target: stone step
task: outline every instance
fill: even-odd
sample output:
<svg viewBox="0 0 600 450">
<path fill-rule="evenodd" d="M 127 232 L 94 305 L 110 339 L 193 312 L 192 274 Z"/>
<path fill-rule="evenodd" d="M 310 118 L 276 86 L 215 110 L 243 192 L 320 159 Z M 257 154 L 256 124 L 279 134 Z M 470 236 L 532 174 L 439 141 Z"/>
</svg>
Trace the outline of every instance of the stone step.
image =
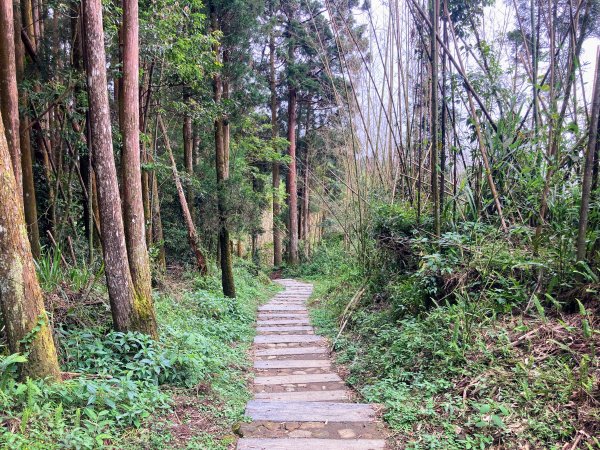
<svg viewBox="0 0 600 450">
<path fill-rule="evenodd" d="M 315 367 L 322 368 L 328 368 L 332 364 L 327 360 L 269 360 L 265 361 L 255 361 L 254 368 L 259 369 L 273 369 L 296 368 L 311 368 Z"/>
<path fill-rule="evenodd" d="M 294 347 L 280 348 L 258 349 L 253 352 L 257 356 L 280 356 L 289 355 L 312 354 L 321 354 L 328 353 L 328 348 L 323 346 L 321 347 L 314 346 L 312 347 Z"/>
<path fill-rule="evenodd" d="M 237 450 L 381 450 L 385 448 L 385 440 L 360 439 L 297 439 L 293 438 L 275 439 L 247 438 L 243 438 L 238 441 Z"/>
<path fill-rule="evenodd" d="M 255 399 L 259 400 L 270 401 L 292 402 L 296 401 L 327 402 L 349 400 L 349 395 L 347 390 L 328 390 L 324 391 L 312 391 L 290 392 L 271 392 L 255 393 Z"/>
<path fill-rule="evenodd" d="M 262 320 L 257 320 L 257 326 L 284 325 L 309 325 L 310 323 L 309 319 L 296 318 L 298 319 L 284 319 Z"/>
<path fill-rule="evenodd" d="M 307 310 L 306 307 L 302 306 L 288 305 L 275 305 L 271 306 L 267 304 L 266 305 L 260 306 L 257 311 L 298 311 L 305 312 L 306 314 Z"/>
<path fill-rule="evenodd" d="M 322 374 L 312 374 L 290 375 L 258 376 L 254 378 L 254 385 L 289 385 L 298 384 L 317 383 L 338 382 L 342 381 L 338 375 L 333 373 L 326 373 Z"/>
<path fill-rule="evenodd" d="M 259 320 L 263 319 L 276 318 L 285 318 L 289 319 L 298 318 L 308 319 L 308 317 L 309 317 L 307 312 L 301 313 L 302 312 L 290 313 L 260 313 L 259 311 L 258 318 Z"/>
<path fill-rule="evenodd" d="M 307 335 L 293 334 L 291 335 L 263 335 L 255 336 L 254 341 L 255 344 L 267 344 L 290 343 L 309 343 L 307 342 L 316 343 L 326 343 L 326 340 L 322 337 L 314 335 Z"/>
<path fill-rule="evenodd" d="M 375 411 L 372 405 L 366 404 L 350 403 L 316 402 L 301 401 L 289 402 L 273 402 L 262 400 L 250 400 L 247 405 L 245 414 L 256 421 L 293 422 L 319 421 L 328 422 L 373 422 L 375 419 Z"/>
<path fill-rule="evenodd" d="M 313 327 L 309 325 L 281 325 L 279 326 L 259 326 L 255 329 L 260 332 L 267 332 L 277 331 L 281 332 L 298 331 L 313 331 Z"/>
</svg>

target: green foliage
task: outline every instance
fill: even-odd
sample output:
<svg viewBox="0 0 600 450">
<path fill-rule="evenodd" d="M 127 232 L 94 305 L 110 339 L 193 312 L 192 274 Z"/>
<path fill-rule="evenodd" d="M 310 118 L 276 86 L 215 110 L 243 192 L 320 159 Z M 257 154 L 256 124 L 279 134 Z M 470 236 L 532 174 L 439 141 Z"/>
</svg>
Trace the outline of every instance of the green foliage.
<svg viewBox="0 0 600 450">
<path fill-rule="evenodd" d="M 18 366 L 27 360 L 21 355 L 0 356 L 0 447 L 19 449 L 168 448 L 170 425 L 152 418 L 168 412 L 174 404 L 173 396 L 185 394 L 197 402 L 202 414 L 212 418 L 227 435 L 232 424 L 242 420 L 244 406 L 250 395 L 246 387 L 247 353 L 254 332 L 253 325 L 257 304 L 268 296 L 271 289 L 267 276 L 251 272 L 249 266 L 241 263 L 234 268 L 239 294 L 235 300 L 222 297 L 217 275 L 203 278 L 190 274 L 188 282 L 194 288 L 177 296 L 161 294 L 155 298 L 161 339 L 157 342 L 142 334 L 110 331 L 106 323 L 92 328 L 79 328 L 65 323 L 56 329 L 63 370 L 71 375 L 62 383 L 51 384 L 43 380 L 20 382 L 16 381 Z M 230 441 L 222 436 L 205 434 L 197 436 L 198 448 L 225 449 Z M 197 390 L 198 385 L 206 386 L 202 391 Z"/>
<path fill-rule="evenodd" d="M 598 333 L 592 326 L 593 320 L 586 302 L 576 301 L 576 314 L 557 321 L 555 308 L 563 304 L 554 297 L 563 295 L 566 285 L 573 287 L 582 282 L 594 293 L 598 275 L 586 265 L 564 266 L 561 257 L 550 256 L 561 249 L 542 248 L 540 257 L 533 257 L 528 247 L 531 241 L 527 230 L 513 228 L 508 238 L 492 226 L 479 222 L 464 222 L 435 240 L 426 230 L 416 228 L 414 215 L 398 205 L 377 207 L 373 211 L 373 236 L 377 241 L 365 272 L 355 268 L 361 260 L 338 242 L 325 242 L 315 252 L 316 264 L 309 263 L 295 271 L 316 281 L 313 320 L 321 333 L 337 336 L 340 316 L 357 290 L 365 284 L 369 289 L 351 312 L 345 332 L 336 342 L 337 360 L 349 369 L 349 380 L 367 401 L 385 404 L 384 418 L 396 432 L 398 447 L 413 449 L 480 449 L 492 447 L 519 448 L 526 443 L 537 448 L 562 448 L 580 428 L 597 429 L 592 425 L 576 421 L 574 398 L 595 418 L 600 417 L 589 400 L 597 370 L 592 368 Z M 560 329 L 560 338 L 546 340 L 544 333 L 557 333 Z"/>
</svg>

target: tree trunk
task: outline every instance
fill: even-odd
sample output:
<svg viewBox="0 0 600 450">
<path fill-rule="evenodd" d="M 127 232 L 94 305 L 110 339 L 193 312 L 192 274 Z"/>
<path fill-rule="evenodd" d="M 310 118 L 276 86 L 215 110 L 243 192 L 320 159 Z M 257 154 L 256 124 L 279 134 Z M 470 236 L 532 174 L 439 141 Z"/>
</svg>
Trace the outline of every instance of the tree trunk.
<svg viewBox="0 0 600 450">
<path fill-rule="evenodd" d="M 182 184 L 178 172 L 175 160 L 171 148 L 166 129 L 161 117 L 158 115 L 158 123 L 164 136 L 166 148 L 170 158 L 172 172 L 182 210 L 188 231 L 188 239 L 192 250 L 194 254 L 199 271 L 203 275 L 207 275 L 207 267 L 205 258 L 198 245 L 198 239 L 197 232 L 190 213 Z"/>
<path fill-rule="evenodd" d="M 126 243 L 131 276 L 136 294 L 134 304 L 134 328 L 155 338 L 158 337 L 152 294 L 150 266 L 146 243 L 145 218 L 142 196 L 142 180 L 139 135 L 140 126 L 139 119 L 139 55 L 138 32 L 138 0 L 123 0 L 123 25 L 122 29 L 123 43 L 122 110 L 121 130 L 123 138 L 122 163 L 123 209 Z"/>
<path fill-rule="evenodd" d="M 224 295 L 228 297 L 235 297 L 235 289 L 232 266 L 232 258 L 231 249 L 229 243 L 230 239 L 226 222 L 227 216 L 225 202 L 225 193 L 226 172 L 225 141 L 223 119 L 219 117 L 215 122 L 215 138 L 217 187 L 219 224 L 219 233 L 220 263 L 222 279 L 222 286 Z"/>
<path fill-rule="evenodd" d="M 585 164 L 582 179 L 582 192 L 578 232 L 576 248 L 577 260 L 581 261 L 585 260 L 586 254 L 586 239 L 592 183 L 594 159 L 595 150 L 598 143 L 598 136 L 599 132 L 598 125 L 600 113 L 600 48 L 597 52 L 595 75 L 595 81 L 592 99 L 592 110 L 589 128 L 589 137 L 587 149 L 585 156 Z"/>
<path fill-rule="evenodd" d="M 310 224 L 309 182 L 309 150 L 307 146 L 306 153 L 306 161 L 304 170 L 303 191 L 303 205 L 302 209 L 303 213 L 303 217 L 302 221 L 303 227 L 302 236 L 303 234 L 304 245 L 303 249 L 305 258 L 308 260 L 309 256 Z"/>
<path fill-rule="evenodd" d="M 163 273 L 166 271 L 166 256 L 164 244 L 164 240 L 160 207 L 160 202 L 159 197 L 157 176 L 155 172 L 151 177 L 152 181 L 152 224 L 153 222 L 152 231 L 153 235 L 152 236 L 154 242 L 158 247 L 157 263 L 159 271 Z"/>
<path fill-rule="evenodd" d="M 23 199 L 25 218 L 27 226 L 27 230 L 31 246 L 31 250 L 34 258 L 38 259 L 41 253 L 39 230 L 37 212 L 37 207 L 32 164 L 32 152 L 30 132 L 30 121 L 26 111 L 28 108 L 28 96 L 24 91 L 20 96 L 20 118 L 19 116 L 20 127 L 21 169 L 23 188 Z M 22 31 L 25 31 L 31 42 L 31 35 L 27 31 L 28 27 L 22 28 L 21 23 L 31 24 L 31 12 L 26 3 L 20 4 L 19 0 L 15 0 L 14 9 L 15 59 L 16 63 L 17 83 L 23 81 L 25 69 L 25 56 L 24 47 L 21 38 Z M 29 22 L 26 20 L 29 16 Z"/>
<path fill-rule="evenodd" d="M 140 322 L 135 315 L 134 305 L 136 301 L 136 294 L 130 272 L 116 169 L 113 153 L 111 124 L 108 98 L 103 26 L 102 21 L 102 5 L 100 0 L 83 0 L 84 11 L 83 18 L 84 42 L 87 59 L 86 67 L 88 88 L 91 145 L 94 150 L 93 164 L 97 177 L 98 198 L 106 276 L 114 328 L 119 331 L 130 331 Z"/>
<path fill-rule="evenodd" d="M 42 292 L 38 282 L 30 245 L 26 236 L 26 230 L 20 193 L 13 171 L 11 157 L 5 135 L 3 123 L 0 119 L 0 281 L 0 301 L 6 329 L 10 352 L 15 353 L 25 353 L 29 359 L 23 368 L 22 377 L 28 376 L 37 378 L 49 377 L 60 381 L 60 371 L 49 322 L 44 307 Z"/>
<path fill-rule="evenodd" d="M 289 196 L 288 205 L 289 215 L 288 224 L 289 240 L 288 261 L 290 265 L 297 265 L 299 261 L 298 254 L 298 208 L 297 185 L 296 152 L 296 125 L 297 90 L 292 86 L 290 86 L 288 96 L 288 130 L 289 152 L 290 160 L 288 174 L 288 184 Z M 293 50 L 291 50 L 290 54 L 293 54 Z"/>
<path fill-rule="evenodd" d="M 186 182 L 186 196 L 192 218 L 194 217 L 194 193 L 192 181 L 193 173 L 193 143 L 192 120 L 191 116 L 186 112 L 183 125 L 183 136 L 184 158 L 185 169 L 188 179 Z"/>
<path fill-rule="evenodd" d="M 272 162 L 273 212 L 273 238 L 274 256 L 273 263 L 276 268 L 282 265 L 282 240 L 281 231 L 279 227 L 279 217 L 281 210 L 279 201 L 280 175 L 280 166 L 279 162 Z M 275 42 L 273 30 L 271 31 L 269 38 L 270 62 L 270 89 L 271 99 L 270 103 L 271 111 L 271 121 L 272 139 L 278 138 L 277 109 L 276 76 L 275 67 Z"/>
<path fill-rule="evenodd" d="M 232 298 L 236 296 L 232 264 L 232 255 L 229 232 L 227 225 L 226 189 L 226 182 L 229 176 L 229 124 L 220 110 L 214 123 L 215 131 L 215 150 L 217 193 L 217 202 L 219 225 L 219 234 L 220 262 L 223 292 L 225 296 Z M 228 83 L 223 81 L 221 72 L 214 75 L 213 84 L 214 100 L 216 105 L 222 106 L 222 98 L 230 96 Z M 211 2 L 211 26 L 214 31 L 219 29 L 217 15 Z M 223 63 L 227 63 L 228 53 L 225 49 L 223 53 Z M 215 53 L 220 54 L 219 46 L 215 45 Z"/>
<path fill-rule="evenodd" d="M 439 202 L 440 200 L 438 177 L 438 155 L 439 151 L 438 138 L 438 63 L 439 56 L 438 47 L 436 36 L 438 32 L 439 24 L 439 0 L 430 0 L 430 13 L 431 27 L 430 31 L 431 57 L 431 80 L 430 127 L 431 157 L 430 155 L 431 178 L 431 189 L 433 205 L 434 233 L 438 237 L 441 231 Z"/>
<path fill-rule="evenodd" d="M 0 37 L 0 110 L 3 122 L 12 163 L 13 171 L 17 184 L 18 192 L 22 192 L 21 157 L 21 152 L 19 130 L 19 112 L 16 67 L 15 42 L 13 8 L 13 4 L 11 0 L 0 0 L 0 29 L 4 30 Z"/>
</svg>

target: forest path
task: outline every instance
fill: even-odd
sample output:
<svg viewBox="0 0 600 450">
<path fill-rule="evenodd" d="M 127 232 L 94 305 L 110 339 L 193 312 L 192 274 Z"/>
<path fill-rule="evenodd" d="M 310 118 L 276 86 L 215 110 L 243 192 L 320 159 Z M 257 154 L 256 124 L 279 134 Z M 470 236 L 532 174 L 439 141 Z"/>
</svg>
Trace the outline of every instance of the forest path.
<svg viewBox="0 0 600 450">
<path fill-rule="evenodd" d="M 243 424 L 240 431 L 244 437 L 238 441 L 237 450 L 376 450 L 385 449 L 384 426 L 377 420 L 374 407 L 368 404 L 352 403 L 352 394 L 343 381 L 332 369 L 326 339 L 315 335 L 309 319 L 306 303 L 312 291 L 312 285 L 289 279 L 282 279 L 277 281 L 286 288 L 259 309 L 257 328 L 253 349 L 255 375 L 254 384 L 254 399 L 247 403 L 246 414 L 253 422 Z"/>
</svg>

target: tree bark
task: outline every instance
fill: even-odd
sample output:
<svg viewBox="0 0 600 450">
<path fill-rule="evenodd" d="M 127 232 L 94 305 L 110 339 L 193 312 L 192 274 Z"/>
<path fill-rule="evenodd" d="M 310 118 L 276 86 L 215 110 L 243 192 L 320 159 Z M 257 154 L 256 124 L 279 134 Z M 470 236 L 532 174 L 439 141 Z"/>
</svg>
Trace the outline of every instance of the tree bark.
<svg viewBox="0 0 600 450">
<path fill-rule="evenodd" d="M 83 0 L 83 14 L 84 42 L 87 59 L 86 69 L 87 75 L 91 144 L 94 150 L 93 164 L 97 177 L 98 198 L 106 276 L 114 328 L 119 331 L 133 330 L 140 323 L 135 315 L 136 294 L 130 272 L 116 169 L 113 153 L 111 124 L 108 97 L 102 14 L 102 5 L 100 0 Z"/>
<path fill-rule="evenodd" d="M 297 92 L 295 88 L 290 85 L 288 96 L 288 130 L 289 154 L 290 160 L 288 174 L 288 182 L 289 198 L 288 202 L 289 216 L 289 245 L 288 260 L 291 265 L 297 265 L 299 261 L 298 256 L 298 208 L 297 185 L 296 152 L 296 125 Z"/>
<path fill-rule="evenodd" d="M 280 166 L 279 162 L 272 162 L 273 212 L 273 238 L 274 256 L 273 263 L 276 268 L 282 265 L 282 240 L 281 231 L 279 227 L 279 217 L 281 210 L 279 199 L 280 179 Z M 278 135 L 277 110 L 276 75 L 275 68 L 275 38 L 272 30 L 269 37 L 270 63 L 270 91 L 271 97 L 270 101 L 271 113 L 271 122 L 272 138 L 275 139 Z"/>
<path fill-rule="evenodd" d="M 295 80 L 288 79 L 288 126 L 287 135 L 289 143 L 289 148 L 288 153 L 290 160 L 287 179 L 288 203 L 288 230 L 289 236 L 288 263 L 291 265 L 297 265 L 299 261 L 298 252 L 298 207 L 297 184 L 296 151 L 297 100 L 297 91 L 294 83 Z M 295 44 L 291 36 L 288 36 L 289 40 L 288 57 L 287 66 L 295 64 Z M 292 12 L 290 12 L 290 22 Z M 291 27 L 290 23 L 287 27 Z"/>
<path fill-rule="evenodd" d="M 17 183 L 18 191 L 22 193 L 21 156 L 21 152 L 19 130 L 19 114 L 16 66 L 15 42 L 13 8 L 13 4 L 11 0 L 0 0 L 0 29 L 4 30 L 0 37 L 0 109 L 13 168 L 13 172 Z"/>
<path fill-rule="evenodd" d="M 185 171 L 188 177 L 186 184 L 186 196 L 192 218 L 194 217 L 194 193 L 192 179 L 194 173 L 193 168 L 193 142 L 192 119 L 189 113 L 186 112 L 184 117 L 183 130 L 184 161 L 185 167 Z"/>
<path fill-rule="evenodd" d="M 0 299 L 10 351 L 14 353 L 26 353 L 28 360 L 23 368 L 22 375 L 36 378 L 47 377 L 60 381 L 60 371 L 49 322 L 44 307 L 42 292 L 39 285 L 29 242 L 27 237 L 20 192 L 12 167 L 12 161 L 5 135 L 3 122 L 0 120 L 0 281 Z"/>
<path fill-rule="evenodd" d="M 592 188 L 592 181 L 595 149 L 598 144 L 598 136 L 599 132 L 598 125 L 600 113 L 600 47 L 597 51 L 595 75 L 595 81 L 592 99 L 592 110 L 589 128 L 589 136 L 587 150 L 585 156 L 585 162 L 582 180 L 582 192 L 578 232 L 576 248 L 577 260 L 582 262 L 586 257 L 586 237 L 590 203 Z"/>
<path fill-rule="evenodd" d="M 153 222 L 152 231 L 152 237 L 154 242 L 158 247 L 157 263 L 159 271 L 163 274 L 166 270 L 166 256 L 164 244 L 164 240 L 160 207 L 160 204 L 158 188 L 158 182 L 156 173 L 153 173 L 151 177 L 152 181 L 152 224 Z"/>
<path fill-rule="evenodd" d="M 123 0 L 123 25 L 122 29 L 123 49 L 122 103 L 121 130 L 123 138 L 122 166 L 123 210 L 126 242 L 130 271 L 135 291 L 134 314 L 135 322 L 132 327 L 157 339 L 158 334 L 152 296 L 150 264 L 146 243 L 145 216 L 142 198 L 142 180 L 139 135 L 140 126 L 139 117 L 139 65 L 138 22 L 138 0 Z"/>
<path fill-rule="evenodd" d="M 232 298 L 236 296 L 232 264 L 232 255 L 229 232 L 227 225 L 227 210 L 225 198 L 226 194 L 226 182 L 229 177 L 229 125 L 221 110 L 214 122 L 216 175 L 217 187 L 217 204 L 219 224 L 219 242 L 222 285 L 224 295 Z M 223 81 L 223 73 L 216 73 L 213 79 L 214 104 L 221 106 L 223 97 L 228 97 L 229 91 L 228 83 Z M 213 31 L 219 29 L 218 18 L 211 2 L 211 26 Z M 225 49 L 223 53 L 223 62 L 227 63 L 228 53 Z M 215 53 L 219 54 L 221 51 L 218 45 L 214 45 Z"/>
<path fill-rule="evenodd" d="M 32 152 L 30 132 L 30 121 L 27 114 L 28 104 L 28 95 L 23 91 L 19 97 L 20 107 L 20 114 L 19 118 L 20 126 L 19 136 L 21 152 L 21 169 L 23 188 L 23 201 L 26 224 L 32 252 L 34 258 L 38 259 L 41 253 L 36 197 L 34 183 L 32 163 Z M 14 34 L 17 83 L 23 81 L 25 69 L 25 54 L 21 36 L 23 30 L 31 43 L 32 28 L 22 27 L 21 23 L 31 24 L 31 12 L 26 3 L 22 4 L 17 0 L 14 4 Z"/>
<path fill-rule="evenodd" d="M 434 232 L 436 236 L 440 235 L 441 230 L 439 205 L 440 201 L 438 171 L 438 155 L 439 151 L 438 136 L 438 68 L 439 54 L 437 40 L 436 39 L 439 27 L 439 0 L 430 0 L 430 14 L 431 26 L 430 30 L 431 60 L 431 77 L 430 130 L 431 154 L 430 158 L 431 174 L 431 185 L 433 206 Z"/>
<path fill-rule="evenodd" d="M 306 148 L 306 161 L 304 169 L 303 190 L 303 201 L 302 212 L 303 210 L 302 231 L 304 245 L 303 249 L 305 258 L 308 260 L 310 252 L 310 247 L 309 243 L 310 239 L 310 222 L 309 183 L 309 148 Z"/>
</svg>

